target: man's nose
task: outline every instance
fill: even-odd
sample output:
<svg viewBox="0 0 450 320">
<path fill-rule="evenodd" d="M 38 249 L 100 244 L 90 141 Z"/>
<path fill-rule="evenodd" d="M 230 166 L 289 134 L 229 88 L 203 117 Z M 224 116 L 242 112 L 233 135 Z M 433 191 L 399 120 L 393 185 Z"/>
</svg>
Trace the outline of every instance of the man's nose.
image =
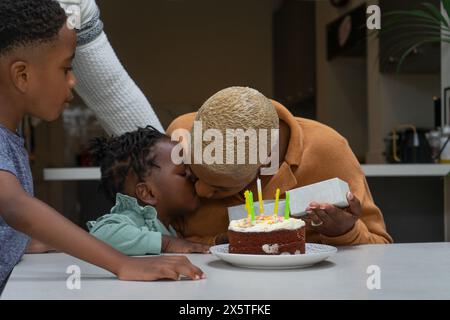
<svg viewBox="0 0 450 320">
<path fill-rule="evenodd" d="M 214 189 L 208 185 L 204 183 L 200 180 L 198 180 L 195 184 L 195 189 L 198 196 L 204 198 L 211 198 L 214 194 Z"/>
<path fill-rule="evenodd" d="M 75 76 L 73 72 L 71 72 L 70 71 L 69 76 L 68 82 L 70 89 L 73 89 L 75 86 L 77 81 Z"/>
</svg>

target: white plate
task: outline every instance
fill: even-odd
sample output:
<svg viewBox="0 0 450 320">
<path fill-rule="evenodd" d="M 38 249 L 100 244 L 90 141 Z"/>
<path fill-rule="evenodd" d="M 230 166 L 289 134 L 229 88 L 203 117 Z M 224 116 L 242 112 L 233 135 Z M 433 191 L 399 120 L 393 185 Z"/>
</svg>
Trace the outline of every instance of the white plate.
<svg viewBox="0 0 450 320">
<path fill-rule="evenodd" d="M 224 261 L 239 267 L 262 269 L 284 269 L 303 268 L 308 267 L 325 260 L 337 252 L 337 248 L 331 246 L 319 244 L 307 243 L 306 246 L 306 250 L 305 254 L 289 255 L 261 255 L 239 254 L 232 254 L 228 252 L 228 244 L 214 246 L 210 248 L 210 252 Z"/>
</svg>

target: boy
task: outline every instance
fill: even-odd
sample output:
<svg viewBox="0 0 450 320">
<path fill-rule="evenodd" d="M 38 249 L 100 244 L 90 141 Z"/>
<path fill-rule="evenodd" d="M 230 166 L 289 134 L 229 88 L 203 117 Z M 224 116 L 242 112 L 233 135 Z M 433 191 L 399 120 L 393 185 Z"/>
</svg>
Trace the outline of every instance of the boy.
<svg viewBox="0 0 450 320">
<path fill-rule="evenodd" d="M 162 278 L 179 279 L 180 275 L 185 275 L 193 279 L 204 278 L 202 271 L 194 266 L 184 257 L 129 258 L 96 239 L 70 222 L 46 205 L 33 197 L 32 177 L 22 138 L 16 134 L 17 126 L 26 114 L 48 121 L 55 120 L 72 97 L 71 91 L 76 82 L 71 70 L 71 62 L 74 56 L 76 41 L 75 32 L 66 26 L 66 15 L 57 2 L 52 0 L 0 0 L 0 7 L 0 248 L 0 293 L 11 271 L 21 258 L 29 242 L 29 235 L 57 249 L 106 269 L 117 275 L 121 280 L 153 280 Z"/>
</svg>

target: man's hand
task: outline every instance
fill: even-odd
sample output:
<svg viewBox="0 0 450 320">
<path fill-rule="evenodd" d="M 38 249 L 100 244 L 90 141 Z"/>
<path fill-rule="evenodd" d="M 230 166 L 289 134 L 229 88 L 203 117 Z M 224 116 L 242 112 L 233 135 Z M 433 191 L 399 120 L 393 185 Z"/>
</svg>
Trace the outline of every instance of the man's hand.
<svg viewBox="0 0 450 320">
<path fill-rule="evenodd" d="M 306 211 L 307 215 L 304 219 L 307 224 L 307 228 L 318 232 L 329 237 L 335 237 L 343 235 L 350 231 L 354 226 L 356 222 L 362 214 L 362 209 L 360 201 L 350 192 L 347 195 L 349 207 L 342 209 L 336 207 L 330 204 L 319 204 L 314 202 L 310 204 Z"/>
<path fill-rule="evenodd" d="M 168 236 L 162 236 L 162 252 L 169 253 L 209 253 L 209 246 L 203 244 L 191 242 L 186 240 L 174 237 Z"/>
<path fill-rule="evenodd" d="M 193 280 L 205 279 L 206 277 L 201 269 L 191 264 L 187 258 L 183 256 L 158 256 L 154 257 L 138 258 L 126 257 L 117 273 L 117 277 L 121 280 L 132 281 L 150 281 L 164 279 L 181 280 L 182 275 Z"/>
</svg>

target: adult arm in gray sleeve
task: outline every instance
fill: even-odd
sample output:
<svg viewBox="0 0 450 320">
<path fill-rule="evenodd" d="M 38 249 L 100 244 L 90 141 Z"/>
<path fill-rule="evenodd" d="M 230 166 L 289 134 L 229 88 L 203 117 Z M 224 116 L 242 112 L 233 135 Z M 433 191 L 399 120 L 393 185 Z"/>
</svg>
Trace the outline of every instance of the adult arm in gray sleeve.
<svg viewBox="0 0 450 320">
<path fill-rule="evenodd" d="M 78 5 L 81 10 L 81 29 L 77 30 L 78 44 L 75 58 L 73 63 L 74 71 L 77 80 L 76 91 L 88 106 L 94 111 L 100 122 L 108 134 L 119 135 L 137 128 L 151 125 L 162 132 L 165 132 L 151 105 L 142 92 L 128 74 L 122 65 L 109 42 L 107 37 L 103 30 L 103 25 L 100 19 L 100 12 L 94 0 L 58 0 L 63 6 Z"/>
</svg>

